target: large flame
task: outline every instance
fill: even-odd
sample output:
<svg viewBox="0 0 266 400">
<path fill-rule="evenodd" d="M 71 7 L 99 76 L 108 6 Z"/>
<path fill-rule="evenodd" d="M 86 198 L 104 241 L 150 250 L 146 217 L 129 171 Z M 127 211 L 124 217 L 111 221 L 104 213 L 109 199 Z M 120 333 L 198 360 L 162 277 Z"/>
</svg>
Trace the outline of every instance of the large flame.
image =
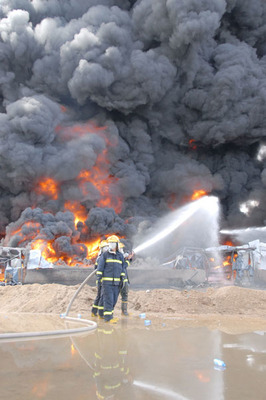
<svg viewBox="0 0 266 400">
<path fill-rule="evenodd" d="M 43 258 L 47 261 L 53 264 L 59 264 L 63 262 L 69 266 L 74 266 L 78 265 L 83 266 L 88 264 L 84 264 L 84 259 L 77 258 L 77 256 L 70 257 L 66 254 L 58 255 L 54 247 L 54 241 L 50 241 L 41 239 L 36 239 L 31 242 L 31 248 L 34 250 L 40 250 Z M 83 243 L 77 243 L 76 246 L 81 246 L 81 250 L 83 251 L 85 246 L 87 251 L 86 258 L 88 260 L 92 263 L 94 262 L 98 254 L 99 250 L 99 246 L 102 239 L 101 237 L 97 237 L 99 238 Z M 122 238 L 122 236 L 119 237 Z"/>
<path fill-rule="evenodd" d="M 35 190 L 37 194 L 46 196 L 51 198 L 52 199 L 56 200 L 58 199 L 59 187 L 58 183 L 53 179 L 49 177 L 42 177 L 37 183 L 36 188 Z"/>
<path fill-rule="evenodd" d="M 100 198 L 96 204 L 99 207 L 105 207 L 112 208 L 117 212 L 115 213 L 120 213 L 122 209 L 122 198 L 117 195 L 116 190 L 117 190 L 116 185 L 118 178 L 116 178 L 112 175 L 110 175 L 107 167 L 109 163 L 107 156 L 107 152 L 106 150 L 99 155 L 95 164 L 93 168 L 89 170 L 82 170 L 77 178 L 78 180 L 78 184 L 85 198 L 88 193 L 88 191 L 86 183 L 92 183 L 96 188 L 100 194 Z"/>
<path fill-rule="evenodd" d="M 33 221 L 28 221 L 23 224 L 23 226 L 19 228 L 12 232 L 12 236 L 17 236 L 21 237 L 21 238 L 18 243 L 18 247 L 22 247 L 36 237 L 40 231 L 41 225 L 40 223 Z"/>
<path fill-rule="evenodd" d="M 31 244 L 31 248 L 34 250 L 40 250 L 43 258 L 47 260 L 48 262 L 52 263 L 57 261 L 58 259 L 58 257 L 56 257 L 56 253 L 52 245 L 52 241 L 48 241 L 41 239 L 35 239 Z"/>
<path fill-rule="evenodd" d="M 31 242 L 31 248 L 34 250 L 40 250 L 43 258 L 50 263 L 55 264 L 64 262 L 69 266 L 84 265 L 84 261 L 79 259 L 75 256 L 71 257 L 66 254 L 62 255 L 62 254 L 58 255 L 54 247 L 54 241 L 48 241 L 41 239 L 37 239 Z M 99 245 L 102 239 L 98 238 L 98 239 L 85 243 L 80 243 L 76 245 L 81 247 L 81 249 L 84 250 L 84 245 L 87 251 L 86 259 L 90 260 L 94 262 L 99 250 Z"/>
<path fill-rule="evenodd" d="M 99 238 L 91 242 L 84 243 L 87 249 L 88 255 L 87 257 L 90 259 L 92 259 L 96 257 L 98 253 L 99 249 L 99 245 L 101 241 L 101 239 Z"/>
<path fill-rule="evenodd" d="M 87 218 L 87 211 L 85 207 L 83 205 L 76 201 L 66 201 L 64 204 L 64 206 L 65 210 L 69 210 L 70 211 L 74 214 L 75 220 L 74 219 L 75 225 L 77 228 L 77 224 L 80 222 L 84 223 Z"/>
<path fill-rule="evenodd" d="M 97 200 L 95 205 L 99 207 L 104 207 L 113 208 L 117 213 L 121 213 L 123 202 L 122 197 L 120 193 L 118 183 L 119 179 L 110 174 L 110 163 L 108 157 L 108 149 L 117 145 L 117 138 L 112 138 L 112 143 L 105 133 L 106 127 L 97 127 L 95 123 L 91 121 L 84 124 L 77 124 L 73 126 L 65 127 L 59 126 L 55 129 L 60 139 L 64 141 L 74 140 L 78 134 L 78 136 L 90 135 L 93 134 L 99 136 L 105 140 L 106 147 L 97 157 L 95 164 L 90 170 L 81 170 L 75 179 L 78 187 L 83 195 L 83 200 L 86 200 L 92 185 L 97 189 L 99 199 Z M 55 200 L 60 199 L 60 190 L 61 192 L 60 182 L 57 182 L 54 178 L 45 176 L 38 179 L 35 185 L 34 189 L 37 194 Z M 76 201 L 68 199 L 65 204 L 65 208 L 71 211 L 75 208 L 75 213 L 76 223 L 80 221 L 84 222 L 86 218 L 84 217 L 85 212 L 80 204 L 79 206 Z"/>
<path fill-rule="evenodd" d="M 77 136 L 81 137 L 85 135 L 96 135 L 101 137 L 105 143 L 105 148 L 97 157 L 93 167 L 89 170 L 85 169 L 80 171 L 74 180 L 80 191 L 82 197 L 79 202 L 70 198 L 65 200 L 66 193 L 62 191 L 64 186 L 62 182 L 56 180 L 50 176 L 41 176 L 35 183 L 34 190 L 37 195 L 37 205 L 42 204 L 44 201 L 65 199 L 60 208 L 63 211 L 70 210 L 74 216 L 74 223 L 77 231 L 73 228 L 73 234 L 69 240 L 71 246 L 69 250 L 59 246 L 61 241 L 56 241 L 57 237 L 52 240 L 48 239 L 44 239 L 47 234 L 41 229 L 45 228 L 40 223 L 33 221 L 26 221 L 18 228 L 10 233 L 18 238 L 18 246 L 25 246 L 30 242 L 32 249 L 40 250 L 43 258 L 51 263 L 63 262 L 71 266 L 75 265 L 79 263 L 83 264 L 83 259 L 94 260 L 98 253 L 101 237 L 90 237 L 89 229 L 85 223 L 89 211 L 81 202 L 87 200 L 93 186 L 98 197 L 94 204 L 99 207 L 104 207 L 113 208 L 117 214 L 121 212 L 123 203 L 118 184 L 119 179 L 110 173 L 110 165 L 108 157 L 108 150 L 117 145 L 117 138 L 113 135 L 107 136 L 105 126 L 98 127 L 93 121 L 89 121 L 83 124 L 78 124 L 70 126 L 58 126 L 55 130 L 59 141 L 69 141 L 76 140 Z M 61 112 L 67 112 L 66 108 L 62 105 Z M 75 254 L 65 254 L 64 250 Z M 84 241 L 88 236 L 88 240 Z"/>
</svg>

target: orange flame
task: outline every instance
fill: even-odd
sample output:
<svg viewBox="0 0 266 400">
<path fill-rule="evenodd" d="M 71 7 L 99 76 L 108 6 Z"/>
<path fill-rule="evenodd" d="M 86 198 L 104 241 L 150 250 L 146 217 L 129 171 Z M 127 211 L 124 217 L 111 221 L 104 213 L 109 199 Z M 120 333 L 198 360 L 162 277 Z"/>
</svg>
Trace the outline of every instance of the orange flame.
<svg viewBox="0 0 266 400">
<path fill-rule="evenodd" d="M 84 200 L 86 199 L 91 189 L 89 183 L 97 189 L 99 196 L 99 200 L 95 203 L 99 207 L 109 207 L 114 209 L 116 213 L 120 213 L 122 209 L 122 197 L 120 193 L 118 193 L 119 189 L 117 183 L 120 180 L 109 173 L 110 165 L 108 158 L 108 148 L 117 145 L 117 138 L 112 136 L 112 143 L 105 133 L 106 127 L 98 127 L 92 120 L 83 124 L 79 124 L 72 126 L 57 126 L 56 130 L 61 140 L 69 141 L 85 135 L 92 134 L 98 135 L 104 139 L 106 147 L 97 157 L 95 164 L 90 170 L 82 170 L 76 178 L 77 183 L 84 196 Z M 60 192 L 60 184 L 50 177 L 42 177 L 37 183 L 35 190 L 37 194 L 46 196 L 54 200 L 58 199 Z M 83 210 L 76 211 L 76 223 L 79 221 L 85 222 Z M 69 209 L 73 207 L 68 200 L 64 208 Z M 75 209 L 77 203 L 73 201 L 72 203 L 75 203 Z M 64 106 L 62 106 L 62 111 L 64 111 Z"/>
<path fill-rule="evenodd" d="M 183 199 L 183 203 L 185 203 L 196 200 L 208 194 L 207 192 L 201 189 L 193 192 L 192 196 L 184 196 Z M 167 199 L 167 203 L 168 207 L 172 210 L 175 210 L 177 206 L 178 195 L 175 193 L 171 193 Z"/>
<path fill-rule="evenodd" d="M 228 261 L 224 261 L 223 264 L 224 268 L 226 266 L 229 266 L 231 263 Z"/>
<path fill-rule="evenodd" d="M 94 261 L 98 254 L 99 250 L 99 246 L 102 239 L 100 236 L 91 240 L 87 242 L 79 242 L 76 236 L 73 237 L 73 241 L 72 243 L 78 251 L 77 254 L 71 257 L 67 254 L 57 253 L 54 244 L 54 240 L 48 240 L 38 237 L 42 226 L 40 223 L 33 221 L 27 221 L 19 228 L 12 232 L 12 236 L 19 236 L 20 240 L 18 243 L 18 245 L 31 243 L 31 250 L 38 250 L 41 252 L 41 256 L 47 261 L 52 264 L 61 263 L 63 262 L 70 266 L 84 265 L 84 259 Z M 4 271 L 0 271 L 0 280 L 4 278 Z M 85 265 L 89 264 L 86 260 Z M 120 238 L 124 238 L 121 235 Z M 26 232 L 29 230 L 30 233 Z M 115 233 L 118 237 L 120 236 Z"/>
<path fill-rule="evenodd" d="M 58 261 L 59 257 L 56 256 L 56 253 L 53 247 L 52 241 L 48 241 L 41 239 L 37 239 L 31 243 L 31 248 L 34 250 L 40 250 L 41 252 L 42 257 L 46 260 L 51 263 Z"/>
<path fill-rule="evenodd" d="M 189 142 L 189 148 L 193 150 L 196 150 L 197 149 L 197 145 L 195 144 L 195 140 L 194 139 L 190 139 Z"/>
<path fill-rule="evenodd" d="M 65 209 L 70 211 L 74 214 L 75 218 L 75 226 L 77 226 L 78 222 L 80 222 L 84 223 L 87 218 L 87 212 L 86 208 L 76 201 L 66 201 L 64 205 L 64 207 Z"/>
<path fill-rule="evenodd" d="M 96 204 L 99 207 L 106 207 L 113 208 L 116 213 L 120 213 L 122 209 L 122 198 L 119 197 L 118 194 L 114 193 L 115 183 L 119 180 L 113 176 L 109 174 L 107 167 L 109 163 L 107 159 L 107 152 L 106 149 L 103 153 L 98 156 L 96 163 L 91 170 L 82 170 L 78 177 L 79 182 L 79 186 L 83 193 L 86 198 L 88 191 L 86 183 L 91 182 L 97 189 L 100 194 L 100 198 Z"/>
<path fill-rule="evenodd" d="M 108 147 L 117 145 L 117 138 L 113 137 L 111 143 L 105 132 L 106 127 L 98 127 L 94 122 L 90 121 L 83 124 L 72 126 L 57 126 L 56 131 L 60 140 L 70 141 L 79 136 L 94 134 L 100 135 L 104 140 L 106 144 L 106 149 L 99 154 L 93 167 L 89 170 L 82 170 L 76 178 L 76 181 L 86 200 L 93 185 L 98 192 L 98 200 L 95 204 L 99 207 L 109 207 L 114 209 L 118 213 L 122 211 L 123 200 L 118 187 L 117 183 L 119 179 L 110 174 L 110 167 L 108 157 Z M 38 235 L 42 227 L 40 224 L 33 221 L 28 222 L 11 234 L 21 236 L 20 244 L 32 241 L 32 249 L 39 249 L 44 259 L 52 263 L 62 260 L 69 265 L 76 265 L 78 256 L 70 258 L 66 256 L 56 254 L 53 241 L 44 240 L 39 238 Z M 35 192 L 39 195 L 45 196 L 49 199 L 57 200 L 60 196 L 61 183 L 50 177 L 44 176 L 36 182 Z M 85 223 L 87 216 L 87 209 L 77 201 L 67 200 L 64 205 L 65 210 L 69 210 L 74 214 L 76 227 L 79 222 Z M 81 246 L 82 254 L 87 248 L 87 259 L 93 259 L 97 254 L 100 238 L 97 238 L 87 243 L 78 243 L 78 234 L 72 239 L 76 246 Z M 35 224 L 34 229 L 29 229 L 29 234 L 22 229 L 28 224 Z M 81 234 L 84 238 L 88 230 L 84 224 Z M 62 105 L 61 109 L 64 113 L 67 109 Z"/>
<path fill-rule="evenodd" d="M 235 246 L 234 245 L 231 241 L 227 240 L 228 241 L 223 242 L 223 245 L 231 246 Z"/>
<path fill-rule="evenodd" d="M 59 189 L 58 184 L 55 180 L 49 177 L 43 177 L 37 184 L 37 186 L 35 190 L 37 194 L 44 195 L 51 198 L 55 200 L 58 198 L 58 193 Z"/>
<path fill-rule="evenodd" d="M 199 191 L 195 191 L 191 197 L 192 202 L 193 201 L 198 199 L 202 197 L 207 195 L 207 192 L 203 190 L 197 190 Z"/>
<path fill-rule="evenodd" d="M 99 245 L 101 241 L 100 237 L 99 239 L 96 240 L 92 242 L 86 243 L 84 243 L 87 249 L 88 254 L 88 258 L 91 259 L 97 256 L 99 249 Z"/>
<path fill-rule="evenodd" d="M 69 257 L 66 255 L 62 256 L 57 254 L 53 246 L 53 241 L 48 241 L 41 239 L 37 239 L 31 243 L 31 248 L 34 250 L 40 250 L 43 258 L 50 263 L 54 264 L 59 262 L 60 260 L 65 262 L 68 266 L 74 266 L 78 264 L 83 265 L 83 263 L 75 258 L 77 257 Z M 87 254 L 86 258 L 92 260 L 97 256 L 99 250 L 99 246 L 101 239 L 99 238 L 95 240 L 87 243 L 82 243 L 78 244 L 83 247 L 84 244 L 87 249 Z"/>
<path fill-rule="evenodd" d="M 14 231 L 12 231 L 12 236 L 18 236 L 21 238 L 18 243 L 18 246 L 22 245 L 23 243 L 27 243 L 31 240 L 35 238 L 39 232 L 41 227 L 41 224 L 37 222 L 33 221 L 28 221 Z M 30 229 L 30 233 L 27 232 L 28 229 Z"/>
<path fill-rule="evenodd" d="M 229 266 L 231 270 L 232 264 L 232 259 L 231 255 L 227 255 L 229 256 L 226 256 L 226 258 L 222 263 L 222 265 L 215 266 L 213 269 L 216 270 L 224 268 L 224 269 L 228 270 L 227 266 L 228 268 Z M 234 262 L 237 255 L 235 254 L 233 257 L 233 260 Z M 231 271 L 230 274 L 228 278 L 229 280 L 231 276 Z M 209 259 L 212 260 L 214 259 Z"/>
</svg>

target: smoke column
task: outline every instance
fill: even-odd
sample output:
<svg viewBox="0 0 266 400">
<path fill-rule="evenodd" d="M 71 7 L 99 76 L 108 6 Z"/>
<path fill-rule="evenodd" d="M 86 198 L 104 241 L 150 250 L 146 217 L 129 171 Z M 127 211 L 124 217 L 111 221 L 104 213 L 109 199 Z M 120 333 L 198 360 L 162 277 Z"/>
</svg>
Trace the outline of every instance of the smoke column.
<svg viewBox="0 0 266 400">
<path fill-rule="evenodd" d="M 219 198 L 222 206 L 222 228 L 264 226 L 266 218 L 266 146 L 265 142 L 266 128 L 266 2 L 262 0 L 86 0 L 0 0 L 0 170 L 0 231 L 7 245 L 23 245 L 28 241 L 38 238 L 56 242 L 56 252 L 83 256 L 85 251 L 78 243 L 114 232 L 128 238 L 138 237 L 150 229 L 160 216 L 189 202 L 195 191 L 202 190 Z M 240 211 L 244 202 L 246 212 Z"/>
</svg>

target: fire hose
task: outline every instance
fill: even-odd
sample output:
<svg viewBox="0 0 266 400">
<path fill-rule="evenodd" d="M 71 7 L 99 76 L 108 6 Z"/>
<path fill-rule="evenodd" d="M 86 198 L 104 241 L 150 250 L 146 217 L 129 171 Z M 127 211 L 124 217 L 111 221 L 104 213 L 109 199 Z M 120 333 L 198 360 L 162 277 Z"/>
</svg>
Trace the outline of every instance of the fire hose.
<svg viewBox="0 0 266 400">
<path fill-rule="evenodd" d="M 84 286 L 89 280 L 91 277 L 95 275 L 97 270 L 95 269 L 81 284 L 77 291 L 74 294 L 74 295 L 71 300 L 68 306 L 65 314 L 65 318 L 66 318 L 68 314 L 75 299 L 81 290 Z"/>
<path fill-rule="evenodd" d="M 64 337 L 72 335 L 83 334 L 87 332 L 95 330 L 97 327 L 97 323 L 93 321 L 85 319 L 70 317 L 68 315 L 72 305 L 75 299 L 81 290 L 91 277 L 95 275 L 96 271 L 95 269 L 82 283 L 72 298 L 68 306 L 65 314 L 61 317 L 66 321 L 73 322 L 77 322 L 82 324 L 86 324 L 88 326 L 78 328 L 57 330 L 48 331 L 30 332 L 22 332 L 4 333 L 0 334 L 0 344 L 4 342 L 19 341 L 31 340 L 38 339 L 44 339 L 51 338 Z"/>
</svg>

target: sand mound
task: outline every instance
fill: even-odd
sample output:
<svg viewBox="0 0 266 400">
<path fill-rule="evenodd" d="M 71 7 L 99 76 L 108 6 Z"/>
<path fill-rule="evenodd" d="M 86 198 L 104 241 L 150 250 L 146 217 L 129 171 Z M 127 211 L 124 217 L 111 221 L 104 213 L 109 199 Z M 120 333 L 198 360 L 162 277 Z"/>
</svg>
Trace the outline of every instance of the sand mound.
<svg viewBox="0 0 266 400">
<path fill-rule="evenodd" d="M 172 289 L 157 289 L 146 291 L 136 291 L 130 290 L 129 297 L 129 310 L 133 313 L 137 314 L 142 311 L 162 314 L 171 316 L 174 314 L 202 314 L 239 315 L 266 318 L 266 291 L 229 286 L 216 289 L 209 287 L 206 291 L 186 290 L 180 291 Z M 2 312 L 19 312 L 48 313 L 59 314 L 65 311 L 72 297 L 79 286 L 68 286 L 56 284 L 33 284 L 31 285 L 6 286 L 0 288 L 0 300 Z M 79 294 L 72 307 L 71 312 L 89 312 L 96 293 L 96 288 L 87 285 Z M 119 308 L 119 300 L 117 308 Z"/>
</svg>

